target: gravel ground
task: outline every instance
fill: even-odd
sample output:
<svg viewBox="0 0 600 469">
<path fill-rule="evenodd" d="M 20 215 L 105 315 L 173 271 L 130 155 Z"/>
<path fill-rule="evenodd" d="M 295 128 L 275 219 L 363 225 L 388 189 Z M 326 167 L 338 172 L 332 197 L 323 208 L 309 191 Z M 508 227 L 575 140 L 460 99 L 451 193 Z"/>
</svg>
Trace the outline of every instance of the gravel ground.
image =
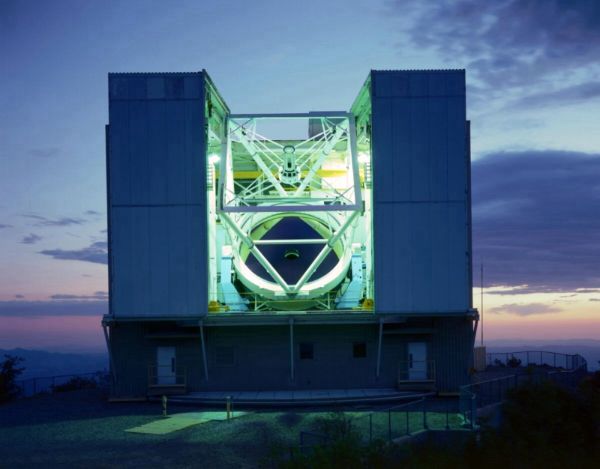
<svg viewBox="0 0 600 469">
<path fill-rule="evenodd" d="M 212 421 L 163 435 L 150 435 L 130 433 L 123 431 L 161 418 L 161 404 L 156 402 L 108 403 L 99 390 L 85 390 L 23 399 L 0 406 L 0 468 L 39 467 L 101 468 L 116 467 L 160 467 L 179 468 L 196 467 L 223 468 L 272 467 L 268 462 L 273 451 L 287 451 L 298 444 L 300 431 L 315 431 L 315 419 L 329 415 L 332 409 L 276 410 L 253 411 L 230 421 Z M 368 408 L 356 407 L 345 409 L 356 420 L 356 428 L 367 431 Z M 428 414 L 428 425 L 445 426 L 445 413 L 440 413 L 448 406 L 440 400 L 439 411 Z M 211 409 L 172 404 L 169 408 L 170 413 L 206 411 Z M 416 431 L 422 421 L 422 414 L 410 413 L 411 431 Z M 404 432 L 404 415 L 394 416 L 394 431 Z M 375 416 L 373 428 L 376 433 L 381 419 L 387 420 L 387 413 Z M 458 424 L 457 417 L 451 417 L 451 423 Z"/>
<path fill-rule="evenodd" d="M 314 414 L 301 414 L 291 419 L 288 412 L 253 413 L 228 421 L 209 422 L 166 435 L 147 435 L 128 433 L 123 430 L 161 418 L 161 406 L 157 403 L 107 403 L 98 391 L 88 390 L 24 399 L 0 407 L 0 468 L 27 467 L 171 467 L 175 468 L 196 467 L 257 467 L 275 445 L 289 445 L 297 443 L 299 428 L 308 424 Z M 171 406 L 171 412 L 197 411 L 200 409 L 183 406 Z"/>
</svg>

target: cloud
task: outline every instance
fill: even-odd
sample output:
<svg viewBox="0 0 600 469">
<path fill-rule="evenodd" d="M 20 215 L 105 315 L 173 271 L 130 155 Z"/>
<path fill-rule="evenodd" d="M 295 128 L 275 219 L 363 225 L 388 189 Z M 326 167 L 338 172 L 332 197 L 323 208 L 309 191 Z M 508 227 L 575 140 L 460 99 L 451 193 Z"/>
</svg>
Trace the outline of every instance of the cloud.
<svg viewBox="0 0 600 469">
<path fill-rule="evenodd" d="M 469 0 L 441 0 L 434 2 L 397 0 L 392 3 L 388 16 L 393 15 L 399 20 L 397 27 L 405 36 L 398 47 L 432 50 L 450 66 L 466 67 L 489 101 L 492 94 L 498 97 L 506 97 L 507 90 L 525 95 L 536 89 L 530 97 L 530 104 L 538 106 L 544 98 L 560 103 L 576 99 L 588 92 L 597 98 L 596 87 L 589 79 L 600 72 L 600 3 L 596 0 L 499 0 L 491 1 Z M 470 96 L 477 99 L 481 94 L 471 89 Z M 553 88 L 562 83 L 564 90 Z"/>
<path fill-rule="evenodd" d="M 97 301 L 53 300 L 47 301 L 0 301 L 0 317 L 32 317 L 55 316 L 100 316 L 108 313 L 108 300 Z"/>
<path fill-rule="evenodd" d="M 595 81 L 578 84 L 573 86 L 531 94 L 519 99 L 507 107 L 526 108 L 536 108 L 553 107 L 563 105 L 569 105 L 589 102 L 590 100 L 600 98 L 600 82 Z"/>
<path fill-rule="evenodd" d="M 100 300 L 104 301 L 108 299 L 108 292 L 98 291 L 91 295 L 85 295 L 63 294 L 56 294 L 49 296 L 53 300 Z"/>
<path fill-rule="evenodd" d="M 64 217 L 56 219 L 52 219 L 38 215 L 34 214 L 22 214 L 23 217 L 32 219 L 37 221 L 33 226 L 58 227 L 76 225 L 82 225 L 86 221 L 78 218 Z"/>
<path fill-rule="evenodd" d="M 28 235 L 24 236 L 21 242 L 21 244 L 34 244 L 43 239 L 42 237 L 36 234 L 32 233 Z"/>
<path fill-rule="evenodd" d="M 102 213 L 94 210 L 88 210 L 84 213 L 87 215 L 94 216 L 102 215 Z"/>
<path fill-rule="evenodd" d="M 557 151 L 528 151 L 490 154 L 472 163 L 472 181 L 474 266 L 484 263 L 486 286 L 504 287 L 496 290 L 494 294 L 509 294 L 569 291 L 584 292 L 597 289 L 600 285 L 600 216 L 594 215 L 600 213 L 600 155 Z M 506 287 L 513 287 L 509 292 Z"/>
<path fill-rule="evenodd" d="M 103 241 L 95 242 L 84 248 L 76 250 L 70 250 L 56 249 L 39 251 L 40 254 L 46 255 L 58 260 L 72 260 L 104 264 L 108 264 L 108 251 L 107 242 Z"/>
<path fill-rule="evenodd" d="M 490 282 L 486 279 L 484 282 L 486 287 L 485 292 L 486 294 L 497 295 L 505 295 L 509 296 L 516 295 L 521 295 L 539 293 L 555 293 L 563 290 L 555 286 L 543 285 L 521 285 L 511 286 L 494 284 L 492 287 L 488 287 Z M 490 268 L 494 269 L 493 264 Z M 564 291 L 572 291 L 568 289 Z M 477 265 L 480 262 L 476 262 Z M 478 284 L 474 286 L 479 286 Z"/>
<path fill-rule="evenodd" d="M 14 295 L 16 299 L 24 299 L 25 297 L 24 295 L 20 294 L 16 294 Z"/>
<path fill-rule="evenodd" d="M 585 289 L 577 289 L 576 292 L 579 293 L 600 293 L 600 288 L 589 288 Z"/>
<path fill-rule="evenodd" d="M 495 314 L 511 314 L 521 316 L 526 316 L 552 313 L 556 313 L 562 311 L 558 308 L 540 303 L 532 303 L 528 304 L 508 304 L 492 308 L 488 312 Z"/>
<path fill-rule="evenodd" d="M 0 229 L 12 228 L 11 227 L 13 226 L 9 224 L 4 224 L 0 223 Z"/>
<path fill-rule="evenodd" d="M 589 301 L 594 302 L 600 302 L 600 298 L 593 298 L 589 299 Z"/>
<path fill-rule="evenodd" d="M 41 148 L 31 149 L 29 152 L 30 155 L 35 157 L 46 158 L 54 157 L 60 154 L 60 152 L 59 148 L 53 147 L 49 147 L 45 148 Z"/>
</svg>

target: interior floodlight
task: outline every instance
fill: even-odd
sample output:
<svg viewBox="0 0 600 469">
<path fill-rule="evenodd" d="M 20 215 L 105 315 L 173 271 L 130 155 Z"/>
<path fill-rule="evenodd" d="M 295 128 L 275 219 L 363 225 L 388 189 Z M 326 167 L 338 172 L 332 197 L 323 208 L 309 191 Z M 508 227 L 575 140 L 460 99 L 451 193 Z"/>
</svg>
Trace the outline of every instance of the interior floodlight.
<svg viewBox="0 0 600 469">
<path fill-rule="evenodd" d="M 211 154 L 208 156 L 208 160 L 210 164 L 215 164 L 219 162 L 220 160 L 220 156 L 216 154 Z"/>
<path fill-rule="evenodd" d="M 362 164 L 364 164 L 369 163 L 370 159 L 370 157 L 367 153 L 363 152 L 359 152 L 358 155 L 358 162 Z"/>
</svg>

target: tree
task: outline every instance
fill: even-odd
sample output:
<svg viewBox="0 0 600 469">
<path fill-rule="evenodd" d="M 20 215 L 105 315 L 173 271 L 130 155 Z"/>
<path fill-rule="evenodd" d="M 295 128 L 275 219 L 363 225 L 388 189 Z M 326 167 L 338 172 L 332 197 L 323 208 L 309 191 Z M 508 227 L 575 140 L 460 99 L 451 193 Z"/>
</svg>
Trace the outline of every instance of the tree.
<svg viewBox="0 0 600 469">
<path fill-rule="evenodd" d="M 18 364 L 23 361 L 23 358 L 9 355 L 4 355 L 4 361 L 0 363 L 0 404 L 11 400 L 15 398 L 20 394 L 20 390 L 16 383 L 16 378 L 21 375 L 25 368 L 23 367 L 19 367 Z"/>
</svg>

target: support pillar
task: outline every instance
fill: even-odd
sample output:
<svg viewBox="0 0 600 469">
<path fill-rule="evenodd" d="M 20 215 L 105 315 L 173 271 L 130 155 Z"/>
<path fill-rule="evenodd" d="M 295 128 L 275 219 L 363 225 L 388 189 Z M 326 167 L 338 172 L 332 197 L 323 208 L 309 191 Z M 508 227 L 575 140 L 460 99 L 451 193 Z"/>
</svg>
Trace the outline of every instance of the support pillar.
<svg viewBox="0 0 600 469">
<path fill-rule="evenodd" d="M 204 373 L 205 380 L 208 381 L 208 375 L 207 360 L 205 342 L 204 333 L 203 322 L 201 319 L 199 322 L 200 336 L 201 342 L 202 354 Z"/>
<path fill-rule="evenodd" d="M 102 326 L 105 339 L 108 353 L 112 380 L 113 388 L 115 387 L 117 382 L 116 377 L 116 370 L 113 356 L 112 351 L 108 329 L 108 324 L 102 320 Z"/>
<path fill-rule="evenodd" d="M 290 377 L 292 384 L 295 380 L 294 359 L 294 322 L 293 318 L 290 318 L 289 321 L 290 353 Z"/>
<path fill-rule="evenodd" d="M 383 318 L 380 318 L 379 321 L 378 347 L 377 352 L 376 378 L 379 378 L 380 374 L 381 355 L 382 347 L 382 342 L 383 322 Z"/>
</svg>

